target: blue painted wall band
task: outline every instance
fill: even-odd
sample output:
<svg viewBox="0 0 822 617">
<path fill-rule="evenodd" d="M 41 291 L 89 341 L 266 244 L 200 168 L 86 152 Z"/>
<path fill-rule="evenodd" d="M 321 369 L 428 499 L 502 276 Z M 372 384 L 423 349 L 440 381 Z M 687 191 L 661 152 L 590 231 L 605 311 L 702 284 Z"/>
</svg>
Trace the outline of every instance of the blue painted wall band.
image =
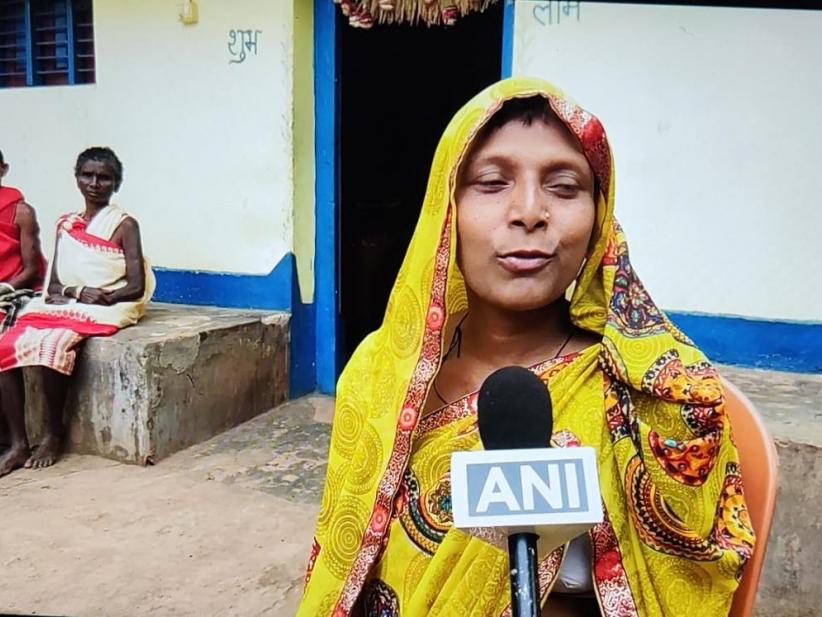
<svg viewBox="0 0 822 617">
<path fill-rule="evenodd" d="M 294 255 L 288 252 L 269 275 L 257 275 L 222 273 L 154 268 L 157 285 L 153 300 L 161 302 L 227 307 L 231 308 L 287 311 L 291 313 L 289 351 L 290 396 L 294 398 L 314 391 L 316 387 L 315 354 L 315 306 L 301 302 Z"/>
<path fill-rule="evenodd" d="M 753 368 L 810 373 L 822 373 L 822 324 L 781 321 L 773 321 L 727 316 L 674 312 L 668 312 L 670 319 L 687 334 L 706 354 L 714 362 Z"/>
<path fill-rule="evenodd" d="M 323 391 L 332 394 L 336 377 L 336 362 L 331 366 L 333 341 L 319 337 L 320 318 L 316 313 L 319 305 L 301 304 L 293 254 L 289 254 L 267 275 L 245 275 L 163 269 L 156 268 L 157 288 L 154 299 L 158 301 L 254 309 L 284 310 L 292 312 L 291 343 L 292 395 L 296 396 L 312 391 L 319 382 L 319 354 L 324 353 L 327 364 Z M 766 320 L 729 316 L 677 312 L 668 312 L 671 319 L 715 362 L 762 369 L 812 373 L 822 373 L 822 324 Z"/>
<path fill-rule="evenodd" d="M 337 162 L 338 124 L 337 120 L 338 108 L 337 68 L 338 44 L 336 23 L 338 7 L 329 0 L 314 0 L 314 83 L 315 107 L 315 233 L 316 373 L 317 388 L 320 392 L 330 394 L 335 391 L 338 369 L 338 352 L 337 347 L 339 322 L 337 260 L 337 203 L 338 169 Z"/>
<path fill-rule="evenodd" d="M 512 76 L 513 58 L 514 31 L 515 13 L 515 0 L 503 0 L 503 29 L 501 57 L 501 78 L 507 78 Z"/>
<path fill-rule="evenodd" d="M 154 301 L 251 309 L 292 310 L 292 272 L 294 268 L 294 256 L 289 252 L 268 275 L 239 274 L 154 268 L 157 284 Z"/>
</svg>

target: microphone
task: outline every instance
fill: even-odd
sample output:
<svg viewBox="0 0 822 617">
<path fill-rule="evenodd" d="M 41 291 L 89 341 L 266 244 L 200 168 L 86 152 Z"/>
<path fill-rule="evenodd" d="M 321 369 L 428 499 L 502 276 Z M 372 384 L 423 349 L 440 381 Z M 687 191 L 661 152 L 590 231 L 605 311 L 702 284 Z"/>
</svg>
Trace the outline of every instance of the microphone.
<svg viewBox="0 0 822 617">
<path fill-rule="evenodd" d="M 508 544 L 513 617 L 539 617 L 538 563 L 542 558 L 603 520 L 595 450 L 589 447 L 549 448 L 553 427 L 552 401 L 546 385 L 528 369 L 513 366 L 500 369 L 486 379 L 479 392 L 477 419 L 483 450 L 454 452 L 451 457 L 452 510 L 454 526 L 501 548 Z"/>
<path fill-rule="evenodd" d="M 509 366 L 495 371 L 484 381 L 480 389 L 477 403 L 478 407 L 478 426 L 481 440 L 486 450 L 495 450 L 549 447 L 553 428 L 553 414 L 552 401 L 546 384 L 528 369 L 517 366 Z"/>
<path fill-rule="evenodd" d="M 478 426 L 481 440 L 486 450 L 498 450 L 540 448 L 549 447 L 553 426 L 552 402 L 547 386 L 532 372 L 522 367 L 510 366 L 498 370 L 486 379 L 480 389 L 478 400 Z M 538 579 L 537 534 L 532 532 L 519 532 L 508 535 L 512 617 L 538 617 L 540 611 Z"/>
</svg>

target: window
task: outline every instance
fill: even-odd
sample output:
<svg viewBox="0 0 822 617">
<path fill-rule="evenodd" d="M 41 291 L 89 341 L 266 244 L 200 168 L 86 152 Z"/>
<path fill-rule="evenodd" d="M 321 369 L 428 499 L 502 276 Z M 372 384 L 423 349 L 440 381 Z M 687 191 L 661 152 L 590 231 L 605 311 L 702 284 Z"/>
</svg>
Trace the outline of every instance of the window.
<svg viewBox="0 0 822 617">
<path fill-rule="evenodd" d="M 34 86 L 63 85 L 95 83 L 95 65 L 92 14 L 92 0 L 0 0 L 0 88 Z"/>
</svg>

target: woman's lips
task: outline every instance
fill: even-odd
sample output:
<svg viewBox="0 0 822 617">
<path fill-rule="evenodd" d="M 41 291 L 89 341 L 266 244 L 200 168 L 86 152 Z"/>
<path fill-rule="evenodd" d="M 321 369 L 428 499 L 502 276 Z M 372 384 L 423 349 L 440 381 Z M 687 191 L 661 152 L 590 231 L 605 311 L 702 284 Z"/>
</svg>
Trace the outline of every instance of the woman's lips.
<svg viewBox="0 0 822 617">
<path fill-rule="evenodd" d="M 513 274 L 532 274 L 546 267 L 553 259 L 555 255 L 539 251 L 514 251 L 497 255 L 497 261 L 502 267 Z"/>
</svg>

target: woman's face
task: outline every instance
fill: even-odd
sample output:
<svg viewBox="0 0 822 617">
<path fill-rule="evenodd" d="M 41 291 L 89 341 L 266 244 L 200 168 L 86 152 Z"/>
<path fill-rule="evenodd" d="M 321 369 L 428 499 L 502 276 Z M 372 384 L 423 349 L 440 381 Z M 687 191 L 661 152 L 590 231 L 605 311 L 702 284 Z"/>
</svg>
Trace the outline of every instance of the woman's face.
<svg viewBox="0 0 822 617">
<path fill-rule="evenodd" d="M 458 261 L 472 297 L 501 309 L 513 311 L 529 311 L 545 307 L 560 298 L 579 272 L 586 254 L 595 220 L 594 175 L 576 139 L 558 119 L 548 122 L 536 118 L 529 126 L 516 119 L 495 130 L 469 152 L 460 172 L 456 194 L 458 221 Z"/>
<path fill-rule="evenodd" d="M 98 204 L 108 204 L 111 197 L 115 190 L 115 185 L 116 181 L 114 172 L 108 164 L 97 161 L 90 160 L 83 163 L 76 176 L 77 186 L 87 202 Z"/>
</svg>

